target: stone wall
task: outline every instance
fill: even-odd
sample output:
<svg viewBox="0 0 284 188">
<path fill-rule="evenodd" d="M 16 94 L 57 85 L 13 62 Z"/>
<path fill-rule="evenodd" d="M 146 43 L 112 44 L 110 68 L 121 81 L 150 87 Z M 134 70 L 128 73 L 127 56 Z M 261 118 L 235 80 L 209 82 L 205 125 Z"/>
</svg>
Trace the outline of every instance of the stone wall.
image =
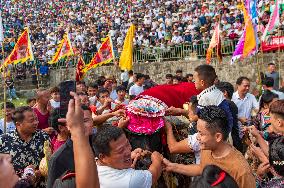
<svg viewBox="0 0 284 188">
<path fill-rule="evenodd" d="M 220 80 L 228 81 L 234 84 L 236 80 L 239 76 L 246 76 L 253 81 L 257 78 L 259 71 L 265 72 L 268 63 L 272 62 L 276 63 L 278 68 L 278 62 L 276 57 L 276 53 L 272 54 L 267 54 L 258 58 L 253 58 L 249 60 L 241 62 L 238 62 L 232 65 L 230 63 L 230 58 L 226 57 L 221 64 L 214 61 L 211 65 L 215 67 L 217 73 Z M 196 60 L 194 61 L 186 60 L 163 62 L 157 62 L 135 63 L 133 67 L 134 72 L 139 72 L 150 75 L 153 80 L 158 83 L 163 83 L 166 74 L 170 73 L 174 74 L 177 69 L 183 69 L 184 74 L 189 73 L 193 73 L 194 68 L 200 64 L 205 63 L 205 59 Z M 103 66 L 92 70 L 85 79 L 86 82 L 91 82 L 101 75 L 115 75 L 118 79 L 120 75 L 120 71 L 118 67 L 113 65 Z M 60 70 L 52 70 L 51 75 L 51 85 L 57 85 L 61 80 L 68 79 L 74 79 L 75 69 L 70 67 L 67 71 L 66 69 Z M 280 70 L 282 76 L 284 73 L 283 64 L 282 62 Z"/>
</svg>

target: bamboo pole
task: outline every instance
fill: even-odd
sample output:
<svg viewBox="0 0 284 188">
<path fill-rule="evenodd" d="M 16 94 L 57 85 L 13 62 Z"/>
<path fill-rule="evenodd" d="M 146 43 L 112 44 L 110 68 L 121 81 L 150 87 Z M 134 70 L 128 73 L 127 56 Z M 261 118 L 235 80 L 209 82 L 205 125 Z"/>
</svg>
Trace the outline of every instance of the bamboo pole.
<svg viewBox="0 0 284 188">
<path fill-rule="evenodd" d="M 280 28 L 278 25 L 278 66 L 279 72 L 278 70 L 279 74 L 279 88 L 276 89 L 279 89 L 280 88 L 282 83 L 281 82 L 281 65 L 280 50 Z"/>
<path fill-rule="evenodd" d="M 69 64 L 70 56 L 68 56 L 66 62 L 66 75 L 64 80 L 68 80 L 68 76 L 69 72 L 68 67 L 69 69 Z"/>
<path fill-rule="evenodd" d="M 3 95 L 4 105 L 3 103 L 4 107 L 4 129 L 3 131 L 5 135 L 6 132 L 7 123 L 6 114 L 7 109 L 6 106 L 7 96 L 6 91 L 7 93 L 6 88 L 6 67 L 4 65 L 5 58 L 4 49 L 4 42 L 1 43 L 2 53 L 2 60 L 3 76 L 3 88 L 4 86 L 3 90 L 4 89 L 3 93 L 4 91 Z"/>
<path fill-rule="evenodd" d="M 41 88 L 40 87 L 39 81 L 40 82 L 39 78 L 39 74 L 38 69 L 37 62 L 35 59 L 34 63 L 35 62 L 36 75 L 37 83 L 37 89 Z"/>
</svg>

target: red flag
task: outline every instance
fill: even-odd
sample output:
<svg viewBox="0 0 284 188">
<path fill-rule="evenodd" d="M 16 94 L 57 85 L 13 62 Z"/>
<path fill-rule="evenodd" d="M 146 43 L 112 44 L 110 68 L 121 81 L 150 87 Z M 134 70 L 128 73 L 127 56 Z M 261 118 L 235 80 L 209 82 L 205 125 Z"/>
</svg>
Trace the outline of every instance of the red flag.
<svg viewBox="0 0 284 188">
<path fill-rule="evenodd" d="M 11 53 L 6 59 L 4 63 L 5 67 L 6 66 L 13 63 L 16 64 L 20 62 L 22 62 L 22 63 L 28 60 L 33 60 L 33 54 L 31 46 L 31 40 L 30 42 L 29 32 L 28 28 L 25 28 L 24 32 L 22 33 L 17 42 L 15 45 L 15 46 Z"/>
<path fill-rule="evenodd" d="M 76 71 L 76 81 L 81 81 L 83 78 L 85 74 L 83 71 L 83 70 L 85 67 L 85 63 L 81 55 L 77 64 Z"/>
<path fill-rule="evenodd" d="M 84 72 L 86 73 L 89 70 L 93 68 L 95 68 L 104 64 L 107 64 L 111 62 L 114 58 L 112 47 L 112 43 L 110 37 L 108 36 L 102 44 L 98 51 L 93 58 L 89 64 L 84 68 Z"/>
</svg>

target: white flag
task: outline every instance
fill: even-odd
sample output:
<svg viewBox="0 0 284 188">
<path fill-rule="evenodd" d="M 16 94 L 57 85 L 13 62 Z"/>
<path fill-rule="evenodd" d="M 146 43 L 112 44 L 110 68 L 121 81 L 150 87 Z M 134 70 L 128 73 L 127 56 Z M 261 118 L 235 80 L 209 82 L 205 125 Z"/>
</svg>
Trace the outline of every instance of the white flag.
<svg viewBox="0 0 284 188">
<path fill-rule="evenodd" d="M 2 16 L 1 17 L 2 12 L 0 10 L 0 42 L 1 44 L 4 40 L 4 35 L 3 31 L 5 31 L 3 29 Z"/>
</svg>

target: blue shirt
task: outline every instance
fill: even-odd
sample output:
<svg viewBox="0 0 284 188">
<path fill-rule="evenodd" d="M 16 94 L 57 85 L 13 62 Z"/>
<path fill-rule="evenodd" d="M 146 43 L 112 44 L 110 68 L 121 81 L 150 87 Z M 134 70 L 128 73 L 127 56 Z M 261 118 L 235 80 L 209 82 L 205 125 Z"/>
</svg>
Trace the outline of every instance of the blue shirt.
<svg viewBox="0 0 284 188">
<path fill-rule="evenodd" d="M 47 75 L 48 73 L 48 66 L 46 65 L 42 66 L 41 65 L 39 71 L 41 75 Z"/>
</svg>

